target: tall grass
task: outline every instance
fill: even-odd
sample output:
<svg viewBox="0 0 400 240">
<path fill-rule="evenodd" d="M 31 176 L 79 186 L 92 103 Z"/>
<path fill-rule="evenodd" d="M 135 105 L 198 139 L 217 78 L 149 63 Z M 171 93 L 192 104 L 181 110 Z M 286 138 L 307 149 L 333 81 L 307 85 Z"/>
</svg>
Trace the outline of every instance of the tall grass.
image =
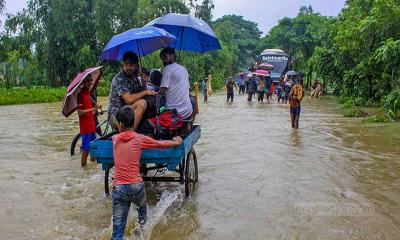
<svg viewBox="0 0 400 240">
<path fill-rule="evenodd" d="M 20 104 L 37 103 L 41 103 L 62 101 L 66 92 L 66 87 L 60 88 L 36 87 L 34 88 L 11 88 L 13 89 L 0 88 L 0 105 L 11 105 Z M 109 88 L 105 87 L 98 87 L 98 96 L 108 96 Z"/>
<path fill-rule="evenodd" d="M 49 88 L 45 87 L 41 88 L 16 88 L 10 89 L 0 88 L 0 105 L 7 105 L 20 104 L 33 103 L 54 102 L 62 100 L 66 91 L 66 88 Z"/>
</svg>

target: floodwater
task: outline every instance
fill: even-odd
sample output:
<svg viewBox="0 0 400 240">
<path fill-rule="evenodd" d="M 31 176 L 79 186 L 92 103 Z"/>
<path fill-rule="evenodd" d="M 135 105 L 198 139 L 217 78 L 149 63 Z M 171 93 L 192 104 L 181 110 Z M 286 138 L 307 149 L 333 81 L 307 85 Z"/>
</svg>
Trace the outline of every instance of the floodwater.
<svg viewBox="0 0 400 240">
<path fill-rule="evenodd" d="M 127 239 L 286 239 L 290 240 L 315 239 L 349 240 L 368 239 L 400 239 L 400 123 L 361 123 L 360 119 L 343 118 L 334 100 L 304 100 L 299 130 L 290 129 L 288 105 L 247 103 L 244 96 L 237 96 L 232 104 L 225 103 L 225 95 L 221 93 L 209 98 L 209 102 L 205 104 L 200 100 L 200 113 L 195 121 L 202 126 L 202 139 L 195 145 L 199 167 L 199 183 L 192 198 L 184 200 L 183 189 L 179 184 L 145 184 L 150 208 L 148 224 L 141 233 L 136 227 L 136 214 L 133 210 L 128 227 Z M 100 166 L 90 162 L 86 168 L 81 168 L 79 155 L 69 156 L 68 147 L 73 136 L 78 130 L 76 114 L 66 120 L 60 113 L 60 103 L 0 106 L 0 239 L 109 239 L 111 232 L 111 199 L 103 194 L 103 173 Z M 108 100 L 104 98 L 100 101 L 106 104 Z"/>
</svg>

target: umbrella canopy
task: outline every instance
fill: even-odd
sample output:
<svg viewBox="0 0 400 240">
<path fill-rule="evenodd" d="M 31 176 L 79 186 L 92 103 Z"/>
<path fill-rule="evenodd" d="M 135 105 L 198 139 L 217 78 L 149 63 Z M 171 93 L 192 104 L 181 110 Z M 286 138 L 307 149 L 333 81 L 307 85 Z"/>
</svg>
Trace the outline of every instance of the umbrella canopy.
<svg viewBox="0 0 400 240">
<path fill-rule="evenodd" d="M 77 99 L 78 94 L 81 92 L 83 85 L 83 80 L 89 75 L 93 76 L 92 77 L 92 81 L 90 86 L 89 91 L 92 91 L 97 85 L 102 74 L 102 66 L 97 67 L 89 68 L 82 72 L 78 74 L 70 84 L 67 89 L 67 93 L 65 94 L 62 109 L 62 113 L 66 118 L 70 115 L 78 108 Z"/>
<path fill-rule="evenodd" d="M 297 72 L 291 70 L 291 71 L 286 72 L 286 75 L 289 76 L 296 76 L 297 74 Z"/>
<path fill-rule="evenodd" d="M 112 38 L 103 50 L 101 56 L 101 60 L 122 60 L 123 54 L 129 51 L 136 53 L 139 57 L 144 56 L 152 52 L 164 47 L 173 46 L 176 39 L 173 35 L 162 29 L 152 26 L 148 26 L 141 28 L 135 28 L 114 36 Z"/>
<path fill-rule="evenodd" d="M 269 71 L 260 69 L 258 71 L 257 69 L 254 73 L 253 71 L 253 74 L 261 76 L 270 76 L 270 75 Z"/>
<path fill-rule="evenodd" d="M 177 40 L 172 47 L 178 50 L 184 50 L 204 53 L 205 52 L 214 50 L 221 49 L 221 46 L 216 35 L 210 26 L 204 21 L 186 14 L 169 13 L 148 23 L 146 26 L 155 26 L 166 30 L 176 36 Z"/>
<path fill-rule="evenodd" d="M 274 68 L 275 67 L 271 64 L 267 63 L 263 63 L 259 65 L 258 68 L 258 69 L 267 70 L 273 70 Z"/>
</svg>

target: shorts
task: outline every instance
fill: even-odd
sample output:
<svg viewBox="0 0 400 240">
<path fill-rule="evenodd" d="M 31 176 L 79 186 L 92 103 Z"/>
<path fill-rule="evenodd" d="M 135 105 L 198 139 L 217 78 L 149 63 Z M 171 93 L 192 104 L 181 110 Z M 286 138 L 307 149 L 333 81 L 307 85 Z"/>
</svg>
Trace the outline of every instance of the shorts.
<svg viewBox="0 0 400 240">
<path fill-rule="evenodd" d="M 290 108 L 290 113 L 295 115 L 296 116 L 300 116 L 301 108 L 299 105 L 298 107 L 292 108 Z"/>
<path fill-rule="evenodd" d="M 82 141 L 81 150 L 81 151 L 85 152 L 87 152 L 89 151 L 90 143 L 91 142 L 95 140 L 96 140 L 96 133 L 94 132 L 92 133 L 81 134 Z"/>
</svg>

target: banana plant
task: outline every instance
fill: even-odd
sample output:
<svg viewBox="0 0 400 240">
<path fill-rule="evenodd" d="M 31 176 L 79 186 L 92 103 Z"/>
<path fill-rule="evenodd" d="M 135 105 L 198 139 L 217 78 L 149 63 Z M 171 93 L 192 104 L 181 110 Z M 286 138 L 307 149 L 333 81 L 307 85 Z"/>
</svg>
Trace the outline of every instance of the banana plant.
<svg viewBox="0 0 400 240">
<path fill-rule="evenodd" d="M 393 105 L 391 106 L 390 107 L 387 113 L 388 117 L 393 120 L 396 120 L 397 119 L 398 107 L 398 101 L 397 99 L 393 101 Z"/>
</svg>

